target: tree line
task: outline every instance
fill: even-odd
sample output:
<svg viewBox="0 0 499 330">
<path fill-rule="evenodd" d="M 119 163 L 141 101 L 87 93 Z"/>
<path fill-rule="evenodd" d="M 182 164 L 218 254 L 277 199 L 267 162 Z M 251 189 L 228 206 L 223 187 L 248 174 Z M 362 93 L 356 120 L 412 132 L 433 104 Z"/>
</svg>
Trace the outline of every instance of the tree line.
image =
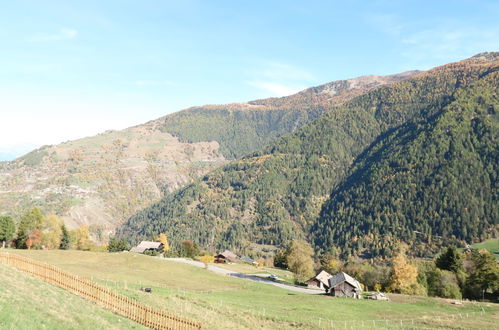
<svg viewBox="0 0 499 330">
<path fill-rule="evenodd" d="M 30 209 L 16 219 L 8 215 L 0 216 L 0 241 L 3 247 L 10 247 L 20 249 L 58 249 L 97 250 L 101 248 L 92 241 L 89 226 L 84 225 L 72 230 L 68 230 L 61 219 L 58 216 L 50 214 L 45 216 L 39 208 L 35 207 Z"/>
<path fill-rule="evenodd" d="M 477 300 L 488 299 L 496 302 L 499 298 L 499 268 L 493 254 L 486 250 L 468 250 L 464 252 L 459 251 L 455 246 L 449 246 L 431 259 L 411 258 L 406 255 L 407 245 L 399 245 L 391 258 L 367 261 L 357 257 L 351 257 L 347 260 L 341 259 L 337 249 L 333 249 L 319 256 L 314 256 L 312 247 L 306 241 L 294 240 L 285 248 L 277 252 L 274 258 L 274 266 L 287 269 L 293 272 L 297 283 L 304 283 L 320 271 L 324 270 L 333 275 L 342 271 L 356 278 L 361 284 L 365 290 L 371 290 L 416 295 L 421 295 L 455 299 L 463 298 Z"/>
</svg>

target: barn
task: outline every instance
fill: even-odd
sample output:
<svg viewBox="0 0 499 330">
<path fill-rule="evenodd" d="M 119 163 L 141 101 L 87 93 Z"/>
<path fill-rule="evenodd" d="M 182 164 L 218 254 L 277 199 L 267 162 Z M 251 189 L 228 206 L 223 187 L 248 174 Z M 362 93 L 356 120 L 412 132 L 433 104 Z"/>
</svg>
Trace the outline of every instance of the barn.
<svg viewBox="0 0 499 330">
<path fill-rule="evenodd" d="M 307 284 L 308 288 L 315 288 L 323 290 L 328 291 L 330 287 L 329 284 L 329 280 L 332 276 L 327 272 L 323 270 L 320 272 L 314 277 L 307 281 Z"/>
<path fill-rule="evenodd" d="M 330 295 L 338 297 L 351 297 L 355 298 L 360 299 L 360 294 L 362 290 L 359 282 L 355 279 L 349 275 L 343 272 L 341 272 L 329 278 Z"/>
<path fill-rule="evenodd" d="M 161 253 L 163 252 L 164 247 L 163 243 L 159 242 L 146 241 L 142 241 L 140 244 L 130 250 L 130 252 L 141 253 L 143 254 L 147 251 L 151 251 L 155 250 L 156 252 Z"/>
<path fill-rule="evenodd" d="M 228 250 L 225 250 L 225 251 L 219 254 L 214 257 L 214 262 L 217 263 L 233 262 L 237 262 L 238 260 L 238 256 L 232 252 Z"/>
</svg>

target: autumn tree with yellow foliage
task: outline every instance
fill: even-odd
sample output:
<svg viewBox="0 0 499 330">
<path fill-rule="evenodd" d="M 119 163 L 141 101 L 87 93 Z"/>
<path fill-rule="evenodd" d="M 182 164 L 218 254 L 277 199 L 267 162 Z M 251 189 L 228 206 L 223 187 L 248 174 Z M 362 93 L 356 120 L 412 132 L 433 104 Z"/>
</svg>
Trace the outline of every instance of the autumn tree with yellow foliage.
<svg viewBox="0 0 499 330">
<path fill-rule="evenodd" d="M 391 261 L 392 265 L 390 275 L 390 284 L 388 288 L 391 291 L 406 294 L 426 294 L 424 287 L 420 285 L 417 281 L 418 271 L 417 267 L 410 264 L 407 260 L 404 249 L 403 249 L 393 256 Z"/>
<path fill-rule="evenodd" d="M 163 233 L 162 233 L 157 237 L 156 241 L 162 243 L 164 245 L 163 250 L 164 252 L 168 252 L 170 248 L 169 245 L 168 240 L 165 234 Z"/>
</svg>

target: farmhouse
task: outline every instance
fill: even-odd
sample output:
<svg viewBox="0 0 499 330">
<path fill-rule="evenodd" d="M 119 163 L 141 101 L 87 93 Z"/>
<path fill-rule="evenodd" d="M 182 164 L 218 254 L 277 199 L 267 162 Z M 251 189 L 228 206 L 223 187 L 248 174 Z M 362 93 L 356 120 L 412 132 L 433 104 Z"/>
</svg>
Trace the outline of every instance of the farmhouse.
<svg viewBox="0 0 499 330">
<path fill-rule="evenodd" d="M 219 254 L 214 257 L 214 262 L 217 263 L 233 262 L 237 262 L 238 260 L 238 256 L 232 252 L 228 250 L 225 250 L 225 251 Z"/>
<path fill-rule="evenodd" d="M 330 294 L 333 296 L 342 297 L 351 297 L 359 299 L 360 297 L 360 293 L 362 289 L 359 282 L 349 275 L 343 272 L 340 272 L 329 279 Z"/>
<path fill-rule="evenodd" d="M 329 284 L 329 280 L 332 276 L 327 272 L 323 270 L 320 272 L 314 277 L 307 281 L 307 284 L 308 288 L 316 288 L 324 290 L 325 290 L 327 293 L 330 287 Z"/>
<path fill-rule="evenodd" d="M 142 241 L 138 246 L 134 247 L 130 250 L 130 252 L 141 253 L 143 254 L 147 251 L 154 251 L 154 250 L 159 253 L 163 252 L 164 247 L 163 243 L 160 242 Z"/>
</svg>

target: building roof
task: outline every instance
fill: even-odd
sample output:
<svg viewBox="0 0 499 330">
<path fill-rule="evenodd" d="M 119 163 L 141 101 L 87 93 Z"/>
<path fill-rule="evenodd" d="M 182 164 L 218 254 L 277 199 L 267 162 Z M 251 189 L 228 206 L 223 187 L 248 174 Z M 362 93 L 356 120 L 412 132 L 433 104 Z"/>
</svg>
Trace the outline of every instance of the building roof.
<svg viewBox="0 0 499 330">
<path fill-rule="evenodd" d="M 247 257 L 240 257 L 240 259 L 248 263 L 256 263 L 255 261 Z"/>
<path fill-rule="evenodd" d="M 323 270 L 317 274 L 314 278 L 326 285 L 329 286 L 329 279 L 334 276 Z"/>
<path fill-rule="evenodd" d="M 359 290 L 362 290 L 359 282 L 349 275 L 343 272 L 341 272 L 329 278 L 329 286 L 332 288 L 344 282 L 346 282 L 352 286 Z"/>
<path fill-rule="evenodd" d="M 237 255 L 232 252 L 228 250 L 226 250 L 223 252 L 219 254 L 227 259 L 231 259 L 235 260 L 239 257 Z"/>
<path fill-rule="evenodd" d="M 145 252 L 146 250 L 153 249 L 158 250 L 156 249 L 161 249 L 163 245 L 163 243 L 159 242 L 146 241 L 142 241 L 140 244 L 130 250 L 130 252 L 134 252 L 141 253 Z"/>
</svg>

